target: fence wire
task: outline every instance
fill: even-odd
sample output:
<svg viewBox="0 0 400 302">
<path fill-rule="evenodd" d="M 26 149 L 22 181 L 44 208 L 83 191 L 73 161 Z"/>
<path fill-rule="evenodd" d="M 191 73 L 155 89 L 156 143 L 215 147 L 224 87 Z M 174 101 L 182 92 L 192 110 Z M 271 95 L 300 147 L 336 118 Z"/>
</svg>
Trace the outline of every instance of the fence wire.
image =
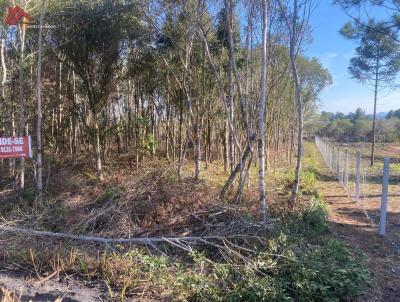
<svg viewBox="0 0 400 302">
<path fill-rule="evenodd" d="M 343 186 L 349 197 L 356 202 L 358 206 L 364 213 L 373 225 L 379 225 L 381 214 L 382 188 L 384 161 L 383 156 L 376 156 L 376 161 L 372 167 L 370 157 L 362 154 L 363 145 L 340 145 L 332 143 L 327 140 L 316 137 L 315 140 L 317 147 L 330 171 L 334 174 L 339 183 Z M 387 209 L 388 213 L 386 222 L 383 222 L 386 227 L 387 234 L 392 234 L 400 252 L 400 165 L 400 158 L 394 157 L 390 159 L 389 172 L 389 179 L 387 191 L 388 205 Z M 382 148 L 382 150 L 398 150 L 393 146 L 389 146 L 393 149 L 387 148 Z"/>
</svg>

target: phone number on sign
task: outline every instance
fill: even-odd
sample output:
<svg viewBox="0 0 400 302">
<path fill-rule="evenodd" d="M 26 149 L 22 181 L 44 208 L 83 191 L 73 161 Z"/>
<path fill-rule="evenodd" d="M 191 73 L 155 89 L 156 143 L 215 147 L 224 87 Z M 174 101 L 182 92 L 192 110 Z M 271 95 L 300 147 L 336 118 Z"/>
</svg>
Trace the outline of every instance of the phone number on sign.
<svg viewBox="0 0 400 302">
<path fill-rule="evenodd" d="M 8 146 L 6 147 L 0 147 L 0 153 L 6 153 L 17 152 L 21 152 L 23 151 L 23 147 L 21 146 Z"/>
</svg>

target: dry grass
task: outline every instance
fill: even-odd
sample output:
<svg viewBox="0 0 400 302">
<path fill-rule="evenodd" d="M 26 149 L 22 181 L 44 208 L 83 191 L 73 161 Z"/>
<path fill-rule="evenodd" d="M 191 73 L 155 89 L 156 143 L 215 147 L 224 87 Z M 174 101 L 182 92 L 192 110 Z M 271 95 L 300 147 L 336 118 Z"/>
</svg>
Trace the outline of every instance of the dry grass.
<svg viewBox="0 0 400 302">
<path fill-rule="evenodd" d="M 160 160 L 147 161 L 149 162 L 137 171 L 130 168 L 130 164 L 116 163 L 105 165 L 106 179 L 100 183 L 94 180 L 94 175 L 86 164 L 71 164 L 65 163 L 53 167 L 46 198 L 47 202 L 44 208 L 38 208 L 33 205 L 35 195 L 33 190 L 28 190 L 17 198 L 9 190 L 6 200 L 0 207 L 0 213 L 6 221 L 23 220 L 23 226 L 38 229 L 79 234 L 89 234 L 103 236 L 150 236 L 160 234 L 178 235 L 189 225 L 194 225 L 196 230 L 202 218 L 202 212 L 206 212 L 208 208 L 215 208 L 220 183 L 222 179 L 226 177 L 218 165 L 210 165 L 209 170 L 203 172 L 203 181 L 194 181 L 190 175 L 191 167 L 187 164 L 185 170 L 185 176 L 180 182 L 176 172 L 176 166 Z M 211 180 L 214 173 L 219 174 L 216 181 Z"/>
<path fill-rule="evenodd" d="M 400 144 L 396 143 L 387 143 L 385 144 L 379 143 L 376 144 L 375 155 L 378 160 L 384 159 L 382 158 L 387 157 L 391 157 L 394 161 L 399 162 L 400 160 Z M 340 144 L 341 146 L 349 148 L 349 150 L 355 152 L 358 150 L 366 157 L 370 156 L 371 152 L 371 143 L 349 143 L 347 144 Z"/>
<path fill-rule="evenodd" d="M 0 288 L 1 292 L 1 296 L 0 294 L 1 299 L 0 301 L 3 302 L 19 302 L 21 301 L 19 296 L 5 288 Z"/>
<path fill-rule="evenodd" d="M 11 237 L 6 247 L 1 251 L 4 261 L 24 268 L 40 281 L 61 276 L 73 275 L 90 282 L 98 280 L 107 286 L 110 298 L 122 300 L 126 296 L 130 297 L 134 296 L 146 301 L 156 298 L 186 297 L 180 292 L 175 293 L 175 283 L 185 282 L 188 277 L 195 279 L 207 269 L 203 261 L 199 266 L 200 274 L 193 269 L 193 263 L 191 248 L 202 251 L 209 260 L 225 263 L 236 263 L 240 266 L 245 264 L 249 255 L 265 244 L 265 240 L 252 237 L 262 231 L 258 221 L 257 170 L 252 168 L 249 188 L 245 192 L 243 206 L 217 201 L 218 191 L 227 177 L 220 164 L 209 165 L 208 170 L 202 172 L 202 181 L 195 181 L 190 175 L 192 167 L 187 164 L 185 170 L 185 177 L 180 181 L 177 176 L 175 167 L 163 161 L 154 160 L 138 171 L 131 171 L 128 167 L 118 164 L 116 169 L 109 165 L 106 180 L 100 184 L 95 182 L 84 164 L 78 165 L 62 166 L 54 170 L 54 178 L 49 187 L 49 202 L 44 209 L 30 210 L 22 204 L 8 212 L 2 209 L 10 221 L 12 217 L 22 219 L 17 223 L 37 228 L 114 237 L 168 235 L 177 236 L 247 234 L 248 238 L 214 242 L 182 243 L 189 250 L 183 251 L 175 246 L 166 244 L 150 245 L 142 249 L 131 246 L 100 246 L 88 243 L 84 245 L 80 243 Z M 288 173 L 277 168 L 269 170 L 267 180 L 269 213 L 280 213 L 284 215 L 291 210 L 287 208 L 287 191 Z M 279 231 L 279 223 L 271 219 L 274 224 L 274 231 Z M 300 201 L 309 200 L 306 195 Z"/>
<path fill-rule="evenodd" d="M 18 295 L 14 292 L 7 290 L 9 289 L 4 288 L 0 288 L 0 302 L 22 302 L 23 300 L 21 299 L 22 295 Z M 61 302 L 63 301 L 62 298 L 58 298 L 53 302 Z"/>
</svg>

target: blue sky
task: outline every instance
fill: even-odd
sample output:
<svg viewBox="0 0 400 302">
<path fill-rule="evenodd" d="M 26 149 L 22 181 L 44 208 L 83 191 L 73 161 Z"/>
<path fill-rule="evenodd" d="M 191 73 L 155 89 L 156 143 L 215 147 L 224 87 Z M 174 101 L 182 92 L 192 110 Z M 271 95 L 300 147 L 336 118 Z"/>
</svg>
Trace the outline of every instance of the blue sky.
<svg viewBox="0 0 400 302">
<path fill-rule="evenodd" d="M 360 84 L 356 80 L 352 79 L 347 69 L 351 58 L 357 45 L 356 41 L 351 41 L 346 39 L 339 34 L 339 30 L 346 22 L 350 20 L 340 7 L 332 4 L 332 0 L 320 0 L 318 5 L 313 12 L 310 21 L 313 32 L 313 43 L 307 47 L 305 51 L 308 56 L 318 58 L 325 68 L 329 70 L 333 78 L 333 84 L 322 92 L 320 98 L 322 103 L 321 110 L 333 112 L 342 112 L 347 113 L 353 111 L 359 107 L 364 109 L 368 113 L 373 113 L 373 91 L 372 87 Z M 377 112 L 386 112 L 392 109 L 400 109 L 400 88 L 389 91 L 382 91 L 378 99 Z"/>
</svg>

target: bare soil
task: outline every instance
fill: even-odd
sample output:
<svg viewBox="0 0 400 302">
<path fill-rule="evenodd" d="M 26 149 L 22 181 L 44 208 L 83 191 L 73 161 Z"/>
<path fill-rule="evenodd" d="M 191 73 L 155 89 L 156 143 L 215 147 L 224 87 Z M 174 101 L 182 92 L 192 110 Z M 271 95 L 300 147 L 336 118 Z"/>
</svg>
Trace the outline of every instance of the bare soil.
<svg viewBox="0 0 400 302">
<path fill-rule="evenodd" d="M 8 268 L 0 268 L 0 288 L 5 289 L 14 296 L 16 297 L 16 301 L 31 301 L 35 302 L 60 301 L 66 302 L 97 301 L 109 301 L 108 299 L 106 290 L 101 285 L 93 284 L 86 284 L 73 278 L 73 276 L 60 278 L 59 276 L 47 276 L 53 278 L 39 278 L 36 276 L 27 275 L 24 270 L 7 267 Z M 4 295 L 0 289 L 0 301 L 9 301 L 2 295 Z"/>
</svg>

